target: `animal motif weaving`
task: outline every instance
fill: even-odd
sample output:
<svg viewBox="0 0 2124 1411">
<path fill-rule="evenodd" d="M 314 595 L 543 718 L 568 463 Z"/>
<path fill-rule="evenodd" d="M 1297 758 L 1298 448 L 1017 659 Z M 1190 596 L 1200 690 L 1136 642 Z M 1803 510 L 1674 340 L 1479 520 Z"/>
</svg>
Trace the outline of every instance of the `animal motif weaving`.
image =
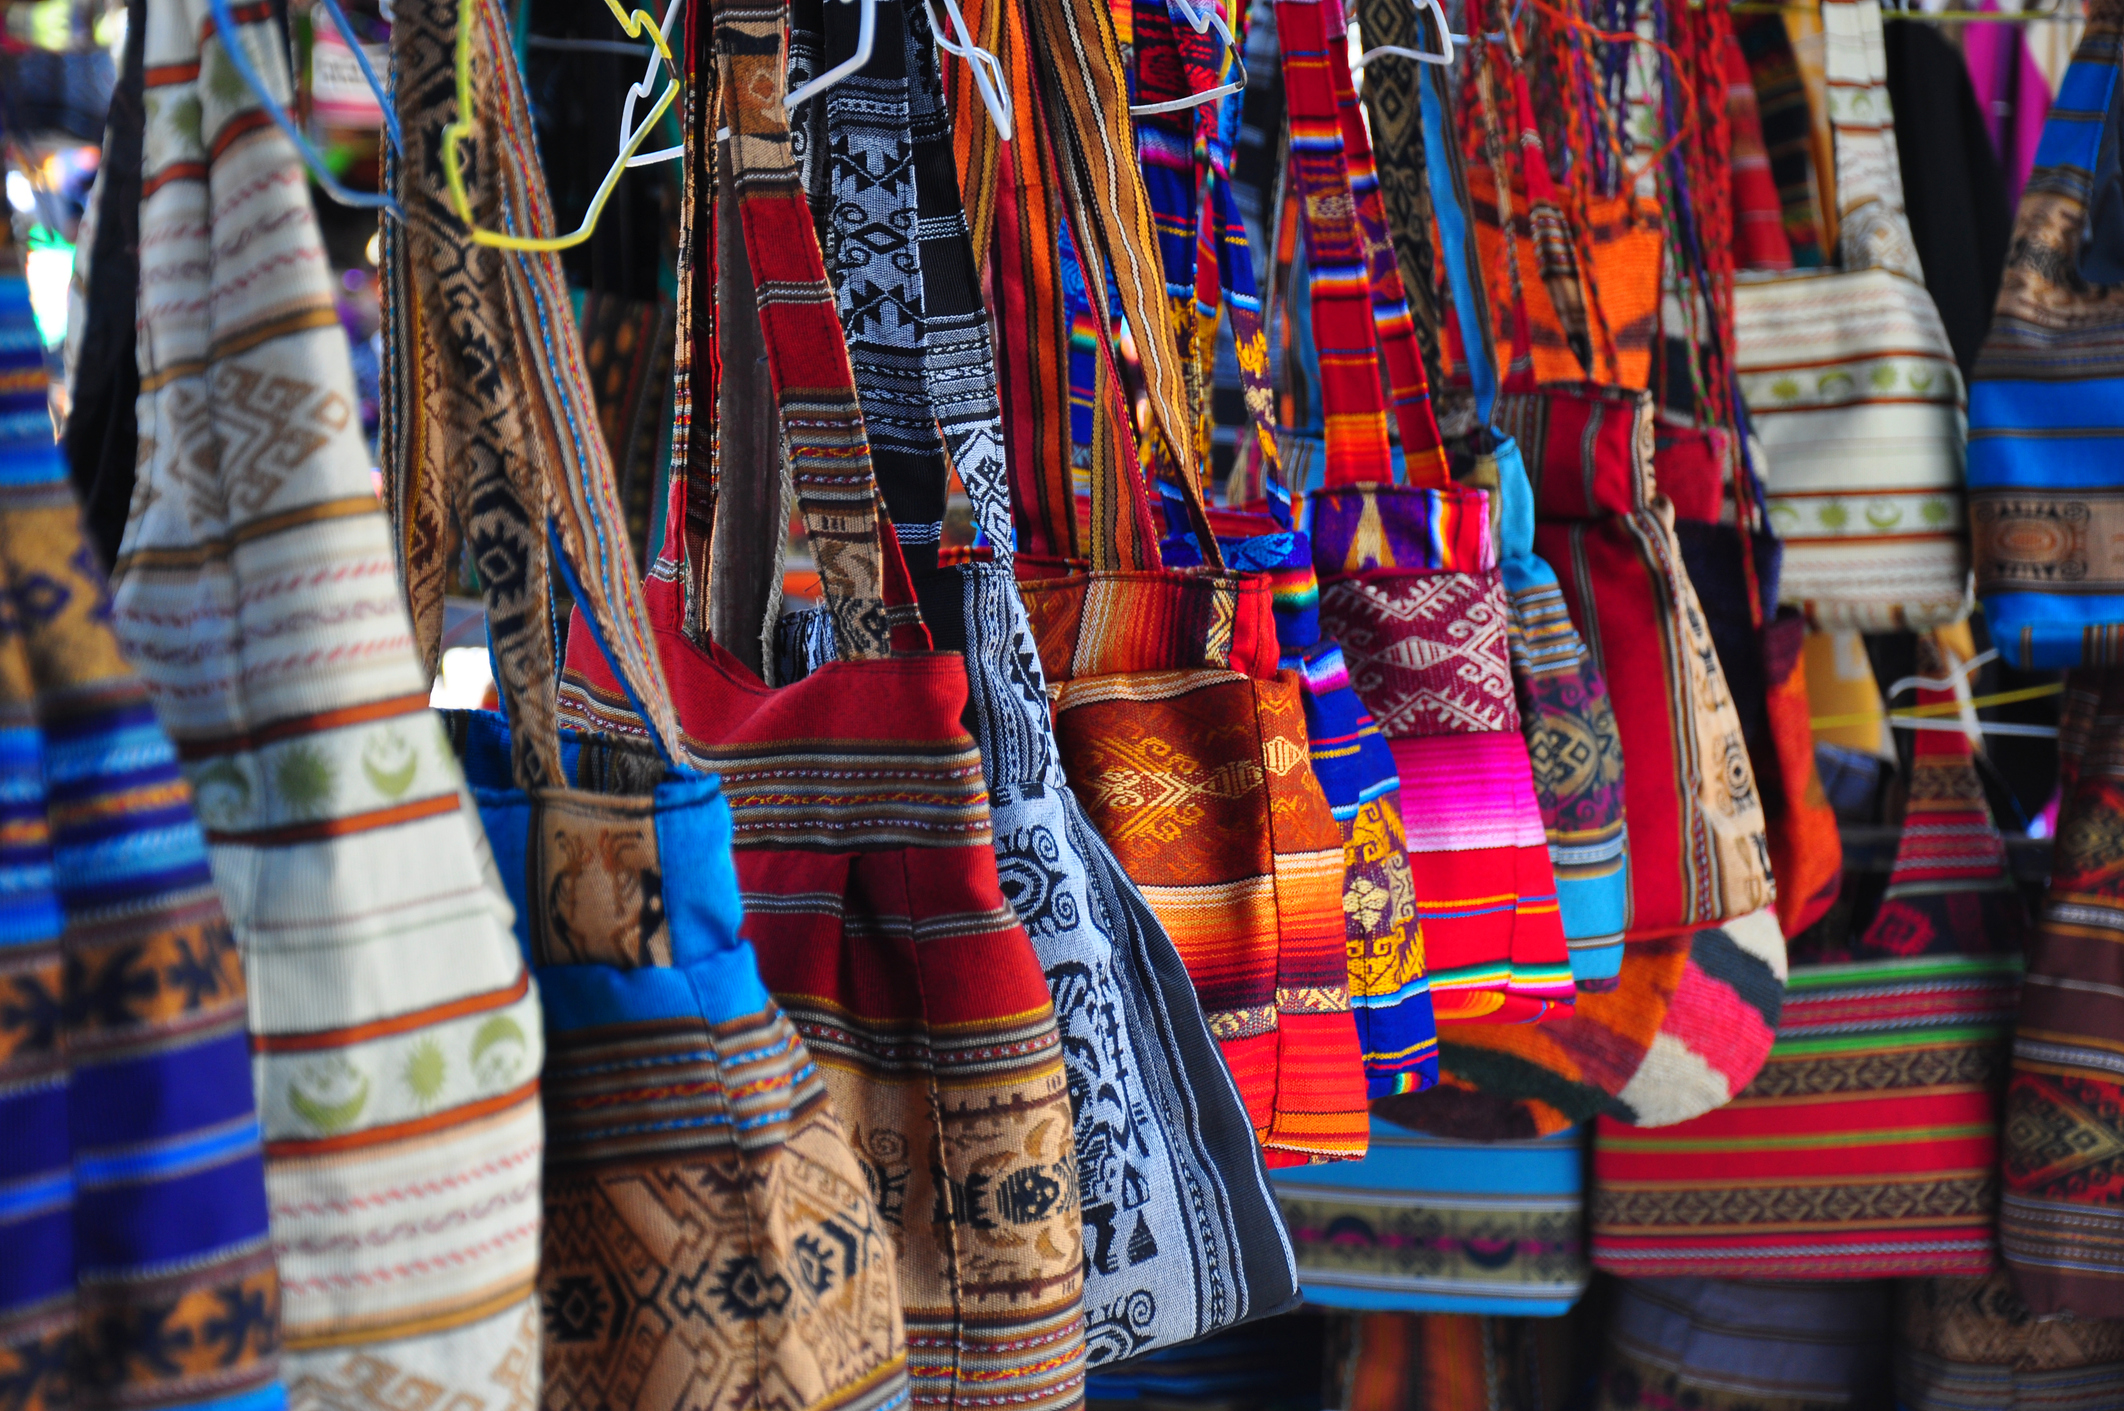
<svg viewBox="0 0 2124 1411">
<path fill-rule="evenodd" d="M 13 249 L 0 238 L 0 603 L 0 1038 L 0 1248 L 0 1383 L 22 1408 L 111 1405 L 269 1411 L 287 1404 L 279 1373 L 279 1297 L 247 1043 L 245 978 L 176 755 L 109 629 L 107 588 L 50 433 L 43 345 Z"/>
<path fill-rule="evenodd" d="M 1924 283 L 1905 214 L 1885 74 L 1879 9 L 1874 0 L 1825 0 L 1820 14 L 1827 38 L 1828 112 L 1834 136 L 1840 270 L 1740 275 L 1734 293 L 1737 376 L 1753 425 L 1764 445 L 1770 524 L 1785 544 L 1781 599 L 1803 608 L 1819 627 L 1923 628 L 1961 619 L 1969 607 L 1969 554 L 1962 517 L 1964 393 L 1944 327 Z"/>
<path fill-rule="evenodd" d="M 969 696 L 964 661 L 951 653 L 854 651 L 838 632 L 837 656 L 790 685 L 772 690 L 722 648 L 686 637 L 674 591 L 679 563 L 695 554 L 680 516 L 667 514 L 667 533 L 647 594 L 690 760 L 719 774 L 732 812 L 737 877 L 762 975 L 816 1059 L 895 1245 L 914 1402 L 941 1405 L 994 1396 L 1033 1408 L 1075 1404 L 1084 1376 L 1083 1238 L 1062 1044 L 1045 976 L 1000 882 L 980 753 L 960 722 Z M 755 277 L 786 281 L 808 316 L 802 328 L 763 302 L 762 335 L 785 425 L 815 404 L 846 408 L 850 438 L 830 465 L 842 482 L 872 484 L 855 384 L 838 320 L 809 322 L 827 288 L 820 251 L 787 153 L 779 10 L 717 6 L 714 30 L 740 216 Z M 848 564 L 822 557 L 820 575 L 834 622 L 869 621 L 860 605 L 871 581 L 882 587 L 880 620 L 905 647 L 928 643 L 897 542 L 873 512 L 846 532 Z M 564 718 L 578 727 L 638 735 L 644 725 L 587 633 L 572 633 L 562 692 Z M 773 473 L 762 464 L 718 467 L 720 475 Z"/>
<path fill-rule="evenodd" d="M 542 1028 L 534 989 L 428 694 L 374 489 L 329 268 L 297 155 L 232 65 L 226 44 L 239 44 L 282 103 L 290 92 L 281 32 L 268 6 L 239 6 L 225 36 L 201 4 L 155 2 L 146 11 L 147 162 L 141 215 L 140 474 L 114 580 L 113 624 L 183 762 L 248 983 L 252 1054 L 281 1299 L 282 1371 L 294 1406 L 390 1407 L 410 1392 L 496 1409 L 532 1396 L 540 1342 L 534 1298 L 540 1223 Z"/>
<path fill-rule="evenodd" d="M 550 1411 L 627 1404 L 781 1411 L 822 1405 L 890 1411 L 910 1394 L 893 1238 L 806 1047 L 762 985 L 752 951 L 739 936 L 738 884 L 730 859 L 731 816 L 719 781 L 670 770 L 650 751 L 559 736 L 519 742 L 496 716 L 455 722 L 500 882 L 515 904 L 518 944 L 536 968 L 550 1046 L 543 1097 L 551 1140 L 543 1183 L 545 1211 L 538 1274 L 544 1341 L 537 1400 Z M 513 721 L 552 731 L 549 624 L 507 609 L 515 592 L 545 604 L 551 461 L 535 455 L 535 436 L 507 434 L 529 422 L 583 428 L 575 484 L 593 542 L 619 541 L 625 522 L 585 366 L 516 355 L 475 379 L 483 354 L 532 341 L 551 318 L 563 351 L 575 341 L 553 255 L 485 252 L 443 204 L 434 160 L 455 110 L 451 56 L 459 38 L 456 0 L 397 11 L 399 91 L 438 97 L 402 113 L 412 140 L 398 190 L 409 211 L 395 317 L 430 325 L 405 335 L 433 352 L 410 409 L 423 421 L 415 440 L 449 447 L 437 462 L 479 554 L 497 673 Z M 502 11 L 490 4 L 472 8 L 470 113 L 482 158 L 468 194 L 483 223 L 547 233 L 554 223 L 534 153 L 506 139 L 530 126 Z M 613 603 L 576 591 L 578 640 L 615 643 L 646 615 L 638 585 L 623 574 Z M 648 678 L 647 715 L 673 718 L 660 669 Z M 587 576 L 553 533 L 570 589 Z"/>
<path fill-rule="evenodd" d="M 2037 1316 L 2068 1312 L 2080 1318 L 2124 1317 L 2124 1084 L 2120 1084 L 2117 1038 L 2124 1019 L 2115 990 L 2124 984 L 2118 945 L 2124 919 L 2124 676 L 2086 671 L 2068 676 L 2059 740 L 2062 799 L 2048 893 L 2029 959 L 2014 1040 L 2004 1119 L 1999 1244 L 2020 1293 Z"/>
<path fill-rule="evenodd" d="M 2096 3 L 2047 121 L 2019 210 L 1998 304 L 1971 382 L 1969 447 L 1970 524 L 1977 583 L 1994 640 L 2007 658 L 2024 668 L 2112 667 L 2124 656 L 2124 562 L 2117 558 L 2114 526 L 2124 505 L 2107 458 L 2107 412 L 2124 389 L 2124 290 L 2087 282 L 2079 273 L 2092 181 L 2116 97 L 2123 8 Z"/>
<path fill-rule="evenodd" d="M 998 876 L 1040 960 L 1055 1006 L 1075 1123 L 1076 1173 L 1086 1229 L 1086 1356 L 1094 1368 L 1276 1310 L 1296 1297 L 1295 1272 L 1240 1096 L 1217 1052 L 1173 943 L 1092 828 L 1063 779 L 1036 652 L 1014 580 L 1012 523 L 992 351 L 964 226 L 928 16 L 914 9 L 907 28 L 911 129 L 921 224 L 924 392 L 975 508 L 977 530 L 991 556 L 945 567 L 920 584 L 927 618 L 943 640 L 965 640 L 971 699 L 968 718 L 982 749 L 993 814 Z"/>
</svg>

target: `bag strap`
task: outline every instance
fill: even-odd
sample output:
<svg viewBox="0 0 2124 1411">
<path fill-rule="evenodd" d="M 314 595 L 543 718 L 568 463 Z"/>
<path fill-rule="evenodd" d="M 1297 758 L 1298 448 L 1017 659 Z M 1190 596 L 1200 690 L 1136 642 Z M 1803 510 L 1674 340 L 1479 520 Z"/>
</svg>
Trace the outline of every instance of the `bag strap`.
<svg viewBox="0 0 2124 1411">
<path fill-rule="evenodd" d="M 1390 235 L 1373 152 L 1348 63 L 1347 24 L 1339 2 L 1324 9 L 1328 24 L 1327 70 L 1332 81 L 1358 230 L 1364 245 L 1374 325 L 1385 358 L 1388 401 L 1399 429 L 1406 482 L 1420 488 L 1441 488 L 1452 484 L 1398 258 Z"/>
<path fill-rule="evenodd" d="M 789 145 L 783 15 L 774 9 L 743 8 L 733 0 L 716 0 L 711 10 L 722 107 L 730 129 L 730 173 L 752 275 L 759 294 L 759 320 L 795 493 L 835 633 L 837 657 L 846 662 L 930 648 L 896 536 L 888 533 L 842 323 Z M 774 473 L 763 463 L 743 468 L 754 474 Z M 779 524 L 758 526 L 762 533 L 779 534 Z"/>
<path fill-rule="evenodd" d="M 1290 128 L 1290 160 L 1305 242 L 1314 345 L 1320 352 L 1320 389 L 1327 447 L 1325 481 L 1329 486 L 1391 483 L 1393 476 L 1384 401 L 1379 384 L 1377 336 L 1371 313 L 1367 251 L 1356 223 L 1338 107 L 1325 0 L 1277 0 L 1275 7 Z"/>
<path fill-rule="evenodd" d="M 1821 0 L 1821 18 L 1825 39 L 1826 94 L 1834 154 L 1840 262 L 1845 270 L 1882 267 L 1922 281 L 1922 271 L 1905 209 L 1887 77 L 1882 18 L 1877 0 Z"/>
<path fill-rule="evenodd" d="M 677 721 L 631 554 L 609 452 L 600 430 L 559 259 L 552 253 L 477 248 L 443 196 L 443 129 L 454 121 L 469 125 L 466 166 L 474 216 L 485 226 L 538 237 L 555 227 L 506 19 L 496 0 L 417 0 L 402 7 L 393 45 L 397 92 L 416 96 L 420 138 L 408 141 L 397 187 L 407 215 L 408 264 L 418 283 L 418 309 L 430 319 L 456 445 L 446 467 L 469 550 L 482 578 L 497 679 L 512 721 L 513 775 L 523 788 L 564 786 L 553 691 L 558 646 L 547 555 L 568 583 L 578 610 L 669 767 L 684 768 Z M 460 44 L 469 63 L 471 111 L 458 112 L 453 74 Z"/>
<path fill-rule="evenodd" d="M 1106 0 L 1032 0 L 1033 33 L 1040 40 L 1039 77 L 1053 89 L 1052 127 L 1073 231 L 1090 249 L 1083 258 L 1089 272 L 1109 263 L 1115 272 L 1115 291 L 1135 339 L 1155 426 L 1182 481 L 1188 517 L 1203 538 L 1208 563 L 1221 570 L 1221 555 L 1209 530 L 1188 409 L 1185 374 L 1168 313 L 1151 206 L 1137 161 L 1118 40 Z M 1052 473 L 1067 475 L 1067 463 L 1049 468 Z"/>
</svg>

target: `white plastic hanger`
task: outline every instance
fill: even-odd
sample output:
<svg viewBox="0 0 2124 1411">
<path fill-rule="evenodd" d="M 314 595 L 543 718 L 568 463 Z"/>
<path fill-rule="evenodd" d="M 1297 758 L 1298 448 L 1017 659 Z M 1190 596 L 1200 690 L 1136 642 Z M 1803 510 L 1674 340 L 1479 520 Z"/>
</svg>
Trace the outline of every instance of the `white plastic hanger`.
<svg viewBox="0 0 2124 1411">
<path fill-rule="evenodd" d="M 1352 65 L 1353 73 L 1361 70 L 1372 61 L 1383 56 L 1394 56 L 1441 66 L 1450 66 L 1456 61 L 1456 47 L 1470 43 L 1466 36 L 1451 33 L 1441 0 L 1412 0 L 1418 16 L 1428 9 L 1434 18 L 1437 32 L 1441 37 L 1442 51 L 1434 52 L 1393 45 L 1378 46 L 1363 53 Z"/>
<path fill-rule="evenodd" d="M 942 0 L 957 41 L 947 34 L 945 25 L 939 24 L 932 0 L 924 0 L 936 42 L 943 51 L 966 61 L 978 94 L 989 112 L 1000 139 L 1007 142 L 1012 138 L 1014 115 L 999 60 L 994 54 L 975 44 L 956 0 Z"/>
<path fill-rule="evenodd" d="M 636 101 L 654 96 L 656 78 L 663 63 L 662 48 L 652 44 L 643 76 L 639 82 L 630 86 L 623 107 L 620 147 L 622 152 L 639 139 L 640 134 L 633 130 L 633 118 Z M 629 157 L 624 162 L 628 168 L 644 167 L 679 158 L 684 152 L 683 144 Z M 671 0 L 659 29 L 668 46 L 670 36 L 684 0 Z"/>
<path fill-rule="evenodd" d="M 1199 34 L 1215 28 L 1232 60 L 1236 73 L 1234 81 L 1176 99 L 1153 103 L 1129 105 L 1131 115 L 1147 115 L 1177 111 L 1200 106 L 1246 88 L 1247 73 L 1233 35 L 1212 3 L 1199 11 L 1189 0 L 1168 0 L 1168 8 Z"/>
</svg>

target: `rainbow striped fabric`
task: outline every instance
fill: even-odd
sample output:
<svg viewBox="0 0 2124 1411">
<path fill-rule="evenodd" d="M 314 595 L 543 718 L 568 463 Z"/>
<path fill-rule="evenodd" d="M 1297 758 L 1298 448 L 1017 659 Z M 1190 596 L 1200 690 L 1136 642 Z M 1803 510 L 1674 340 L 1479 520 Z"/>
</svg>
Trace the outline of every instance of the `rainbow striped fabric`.
<svg viewBox="0 0 2124 1411">
<path fill-rule="evenodd" d="M 251 1081 L 245 978 L 177 758 L 109 628 L 109 596 L 52 439 L 42 341 L 31 318 L 27 287 L 0 239 L 0 839 L 0 1279 L 0 1393 L 23 1411 L 81 1405 L 271 1411 L 287 1404 L 278 1374 L 280 1289 L 268 1226 L 260 1134 Z"/>
<path fill-rule="evenodd" d="M 1438 1046 L 1400 800 L 1402 787 L 1387 741 L 1351 686 L 1342 648 L 1319 630 L 1319 594 L 1307 535 L 1278 525 L 1280 516 L 1224 512 L 1212 514 L 1215 528 L 1254 531 L 1246 537 L 1219 535 L 1227 564 L 1239 571 L 1262 573 L 1270 582 L 1283 670 L 1296 673 L 1302 682 L 1311 766 L 1341 830 L 1343 845 L 1342 907 L 1350 992 L 1370 1097 L 1421 1091 L 1437 1082 Z M 1193 535 L 1175 535 L 1163 544 L 1164 562 L 1177 567 L 1201 562 Z"/>
</svg>

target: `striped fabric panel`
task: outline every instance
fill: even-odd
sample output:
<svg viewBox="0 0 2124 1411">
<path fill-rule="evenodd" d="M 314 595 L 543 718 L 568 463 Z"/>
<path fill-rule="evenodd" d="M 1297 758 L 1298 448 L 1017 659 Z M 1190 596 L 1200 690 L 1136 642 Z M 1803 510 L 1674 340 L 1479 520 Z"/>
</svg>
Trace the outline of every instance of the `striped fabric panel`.
<svg viewBox="0 0 2124 1411">
<path fill-rule="evenodd" d="M 2090 190 L 2110 109 L 2117 100 L 2120 37 L 2114 11 L 2105 11 L 2085 31 L 2044 128 L 2034 170 L 2024 190 L 2001 298 L 1971 386 L 1968 482 L 1977 587 L 2001 650 L 2023 667 L 2112 666 L 2124 658 L 2124 576 L 2110 546 L 2124 501 L 2115 494 L 2110 452 L 2116 432 L 2110 409 L 2124 393 L 2124 319 L 2115 290 L 2089 286 L 2069 274 L 2080 258 Z"/>
<path fill-rule="evenodd" d="M 1333 89 L 1358 228 L 1365 250 L 1375 331 L 1384 357 L 1388 400 L 1399 431 L 1406 484 L 1437 489 L 1451 483 L 1400 266 L 1389 230 L 1369 134 L 1358 108 L 1348 58 L 1345 24 L 1340 10 L 1331 8 L 1323 12 L 1329 23 L 1326 67 Z"/>
<path fill-rule="evenodd" d="M 1385 404 L 1380 385 L 1378 334 L 1372 317 L 1370 254 L 1355 217 L 1329 21 L 1320 0 L 1281 0 L 1276 9 L 1290 127 L 1291 171 L 1302 204 L 1314 337 L 1319 350 L 1321 390 L 1328 446 L 1326 484 L 1390 483 L 1394 478 L 1389 448 Z"/>
<path fill-rule="evenodd" d="M 1050 116 L 1074 232 L 1084 241 L 1087 259 L 1103 257 L 1115 272 L 1114 291 L 1135 338 L 1156 430 L 1183 480 L 1199 483 L 1185 365 L 1175 341 L 1173 316 L 1167 300 L 1154 210 L 1137 161 L 1118 37 L 1105 0 L 1035 0 L 1030 7 L 1031 33 L 1038 37 L 1043 56 L 1038 75 L 1052 97 Z"/>
<path fill-rule="evenodd" d="M 1695 1274 L 1768 1279 L 1982 1274 L 1991 1267 L 2004 1041 L 2018 992 L 2021 963 L 2017 954 L 1934 956 L 1797 967 L 1791 972 L 1775 1045 L 1756 1079 L 1729 1105 L 1680 1125 L 1647 1131 L 1601 1119 L 1595 1153 L 1594 1262 L 1626 1275 Z"/>
<path fill-rule="evenodd" d="M 146 455 L 117 573 L 113 622 L 183 760 L 247 974 L 288 1380 L 314 1379 L 346 1407 L 385 1406 L 407 1380 L 425 1380 L 441 1396 L 490 1397 L 492 1376 L 536 1363 L 540 1022 L 502 901 L 485 882 L 479 828 L 461 809 L 462 780 L 432 716 L 354 408 L 355 390 L 322 245 L 296 154 L 232 73 L 204 4 L 148 7 L 149 158 L 142 212 L 141 438 Z M 238 9 L 235 36 L 277 92 L 290 92 L 278 29 L 264 5 Z M 507 1020 L 511 1037 L 472 1062 L 465 1014 Z"/>
<path fill-rule="evenodd" d="M 730 3 L 714 8 L 721 91 L 729 96 L 731 166 L 775 394 L 780 405 L 792 481 L 833 618 L 840 660 L 849 661 L 890 655 L 894 644 L 883 604 L 887 590 L 880 513 L 865 426 L 835 300 L 790 152 L 783 53 L 783 6 Z"/>
<path fill-rule="evenodd" d="M 1343 1309 L 1556 1316 L 1568 1310 L 1584 1291 L 1590 1276 L 1582 1234 L 1582 1133 L 1575 1129 L 1550 1138 L 1471 1142 L 1424 1136 L 1374 1117 L 1369 1155 L 1361 1162 L 1278 1173 L 1274 1181 L 1299 1255 L 1302 1288 L 1308 1303 Z"/>
<path fill-rule="evenodd" d="M 97 1395 L 144 1407 L 187 1406 L 265 1411 L 286 1404 L 278 1378 L 278 1280 L 269 1238 L 260 1138 L 245 1034 L 246 982 L 175 753 L 109 630 L 109 597 L 50 434 L 43 355 L 25 283 L 0 254 L 0 428 L 0 570 L 9 608 L 0 642 L 0 1131 L 0 1246 L 0 1374 L 23 1406 L 66 1405 L 75 1373 L 93 1368 Z"/>
<path fill-rule="evenodd" d="M 1401 785 L 1385 737 L 1357 697 L 1340 647 L 1319 634 L 1317 583 L 1307 536 L 1296 532 L 1267 532 L 1224 539 L 1227 562 L 1241 570 L 1261 570 L 1275 583 L 1277 625 L 1284 669 L 1302 680 L 1309 762 L 1341 832 L 1342 850 L 1339 882 L 1350 1004 L 1357 1024 L 1370 1098 L 1422 1090 L 1436 1082 L 1437 1042 L 1401 808 Z M 1226 511 L 1213 515 L 1218 530 L 1275 530 L 1273 517 Z M 1169 565 L 1196 561 L 1193 536 L 1174 536 L 1163 548 Z"/>
</svg>

